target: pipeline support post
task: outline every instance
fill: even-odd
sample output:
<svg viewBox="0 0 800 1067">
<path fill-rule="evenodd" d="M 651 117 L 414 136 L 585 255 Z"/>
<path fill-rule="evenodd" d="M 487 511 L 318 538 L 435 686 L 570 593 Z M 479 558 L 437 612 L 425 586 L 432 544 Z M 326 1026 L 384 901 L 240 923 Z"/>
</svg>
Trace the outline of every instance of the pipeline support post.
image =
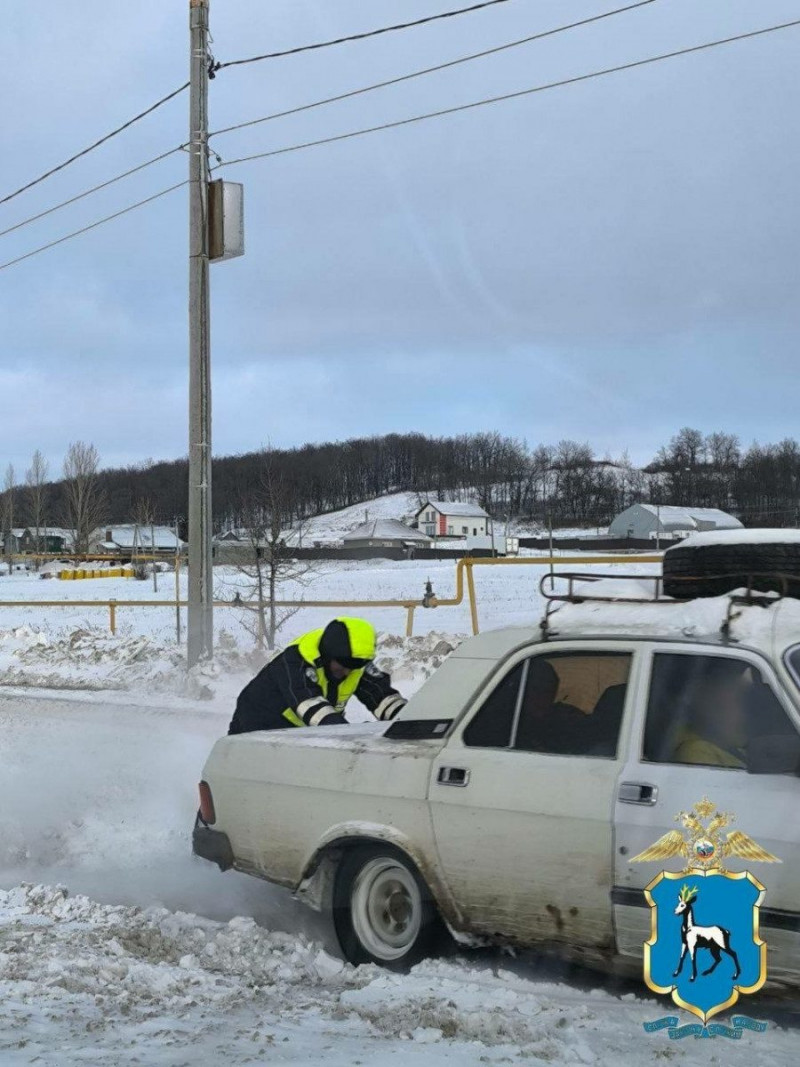
<svg viewBox="0 0 800 1067">
<path fill-rule="evenodd" d="M 467 577 L 467 583 L 471 617 L 472 629 L 473 634 L 477 635 L 479 632 L 476 595 L 474 583 L 474 573 L 471 559 L 464 560 Z"/>
</svg>

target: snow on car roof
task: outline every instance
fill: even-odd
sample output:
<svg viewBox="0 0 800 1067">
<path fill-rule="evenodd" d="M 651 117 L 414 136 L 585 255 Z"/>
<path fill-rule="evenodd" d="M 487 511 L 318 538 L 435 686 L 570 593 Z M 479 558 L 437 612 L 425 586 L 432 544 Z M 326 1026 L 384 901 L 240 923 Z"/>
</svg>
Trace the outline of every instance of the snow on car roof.
<svg viewBox="0 0 800 1067">
<path fill-rule="evenodd" d="M 652 601 L 653 583 L 634 579 L 616 579 L 575 585 L 575 594 L 610 599 L 555 603 L 548 620 L 548 640 L 603 637 L 695 640 L 702 642 L 722 641 L 722 627 L 729 614 L 730 595 L 684 601 L 663 597 L 656 601 Z M 763 594 L 773 602 L 765 607 L 761 601 L 748 605 L 736 604 L 731 634 L 736 641 L 763 649 L 783 649 L 800 642 L 800 601 L 792 598 L 780 598 L 775 594 Z M 495 659 L 505 657 L 520 646 L 543 640 L 538 618 L 535 625 L 504 628 L 486 632 L 464 641 L 451 655 L 450 659 Z M 615 596 L 640 602 L 612 602 Z M 745 589 L 736 592 L 744 596 Z"/>
<path fill-rule="evenodd" d="M 600 634 L 645 638 L 670 638 L 709 641 L 723 640 L 722 628 L 729 616 L 731 594 L 721 596 L 682 601 L 664 597 L 655 602 L 642 599 L 641 603 L 610 603 L 587 600 L 582 603 L 563 602 L 550 615 L 549 628 L 551 633 L 560 637 L 596 636 Z M 732 613 L 731 636 L 737 643 L 746 644 L 764 649 L 785 648 L 800 641 L 800 601 L 792 598 L 781 598 L 774 594 L 764 594 L 750 604 L 737 603 Z M 594 587 L 586 595 L 600 595 L 599 585 L 603 584 L 602 595 L 636 596 L 635 588 L 623 593 L 620 582 L 608 583 L 592 583 Z M 743 588 L 734 593 L 743 597 L 747 591 Z"/>
</svg>

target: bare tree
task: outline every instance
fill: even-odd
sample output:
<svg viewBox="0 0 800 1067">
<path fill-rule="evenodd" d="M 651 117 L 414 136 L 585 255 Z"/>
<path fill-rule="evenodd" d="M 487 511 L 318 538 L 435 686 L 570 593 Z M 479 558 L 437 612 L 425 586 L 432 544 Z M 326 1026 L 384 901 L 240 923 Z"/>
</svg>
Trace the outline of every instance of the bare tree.
<svg viewBox="0 0 800 1067">
<path fill-rule="evenodd" d="M 15 473 L 13 465 L 9 463 L 6 469 L 3 484 L 2 509 L 2 524 L 5 554 L 9 561 L 12 553 L 12 544 L 14 520 L 15 488 Z"/>
<path fill-rule="evenodd" d="M 104 520 L 106 512 L 106 499 L 98 481 L 99 455 L 94 445 L 79 441 L 70 444 L 63 464 L 65 507 L 68 527 L 73 531 L 75 555 L 85 555 L 88 551 L 91 532 Z"/>
<path fill-rule="evenodd" d="M 34 549 L 36 553 L 42 552 L 42 532 L 45 525 L 48 502 L 48 485 L 49 465 L 40 450 L 36 449 L 32 457 L 31 465 L 26 472 L 27 500 L 28 513 L 34 533 Z"/>
<path fill-rule="evenodd" d="M 134 520 L 134 532 L 132 552 L 132 560 L 135 576 L 139 579 L 147 579 L 147 569 L 146 562 L 137 561 L 138 556 L 148 554 L 143 552 L 145 546 L 151 538 L 151 534 L 155 521 L 155 510 L 152 500 L 147 497 L 139 497 L 134 506 L 133 516 Z M 154 555 L 154 548 L 152 544 L 150 555 Z M 155 576 L 155 563 L 153 559 L 153 572 Z"/>
<path fill-rule="evenodd" d="M 290 542 L 299 531 L 296 523 L 292 532 L 286 532 L 291 525 L 296 502 L 293 483 L 275 464 L 270 453 L 264 450 L 258 488 L 254 491 L 243 493 L 239 507 L 247 537 L 246 556 L 236 569 L 246 579 L 243 598 L 240 591 L 242 584 L 237 582 L 236 601 L 245 608 L 243 623 L 261 648 L 275 649 L 277 631 L 300 609 L 296 607 L 279 609 L 275 602 L 283 585 L 290 584 L 304 586 L 319 569 L 314 561 L 297 558 Z"/>
</svg>

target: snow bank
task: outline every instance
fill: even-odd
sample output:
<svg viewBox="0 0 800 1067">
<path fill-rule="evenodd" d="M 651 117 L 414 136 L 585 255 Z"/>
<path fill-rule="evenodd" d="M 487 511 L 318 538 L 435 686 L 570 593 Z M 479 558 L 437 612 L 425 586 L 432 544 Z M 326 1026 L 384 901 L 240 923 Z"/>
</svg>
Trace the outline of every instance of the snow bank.
<svg viewBox="0 0 800 1067">
<path fill-rule="evenodd" d="M 148 697 L 157 694 L 208 700 L 236 692 L 269 660 L 269 654 L 253 650 L 245 651 L 223 635 L 213 663 L 201 665 L 187 673 L 185 649 L 142 635 L 111 635 L 107 630 L 86 626 L 63 634 L 21 625 L 13 630 L 0 631 L 0 686 L 70 690 L 142 692 L 144 686 Z M 389 634 L 381 636 L 376 662 L 389 671 L 408 695 L 421 685 L 460 641 L 460 637 L 432 632 L 422 636 L 407 638 Z"/>
<path fill-rule="evenodd" d="M 664 1003 L 627 993 L 622 999 L 598 990 L 585 993 L 561 984 L 529 981 L 514 974 L 441 961 L 426 961 L 405 976 L 342 963 L 311 940 L 258 927 L 251 918 L 237 917 L 223 925 L 185 912 L 104 905 L 57 887 L 26 883 L 0 894 L 0 1057 L 3 1063 L 66 1063 L 89 1057 L 94 1064 L 220 1062 L 389 1063 L 399 1054 L 407 1064 L 532 1062 L 601 1065 L 622 1061 L 640 1067 L 659 1055 L 680 1063 L 696 1062 L 697 1050 L 667 1043 L 661 1035 L 643 1035 L 642 1022 L 664 1013 Z M 758 1061 L 778 1066 L 795 1062 L 794 1035 L 775 1031 L 724 1046 L 725 1063 L 734 1067 Z M 11 1057 L 24 1047 L 24 1059 Z M 214 1052 L 205 1040 L 211 1032 Z"/>
</svg>

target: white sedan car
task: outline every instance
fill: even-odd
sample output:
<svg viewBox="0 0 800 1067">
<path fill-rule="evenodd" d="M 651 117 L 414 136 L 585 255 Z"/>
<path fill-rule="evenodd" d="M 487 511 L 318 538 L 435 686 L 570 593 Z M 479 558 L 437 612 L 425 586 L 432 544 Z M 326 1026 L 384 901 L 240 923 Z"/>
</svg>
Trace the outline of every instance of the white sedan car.
<svg viewBox="0 0 800 1067">
<path fill-rule="evenodd" d="M 738 826 L 783 863 L 756 871 L 768 888 L 760 926 L 770 948 L 770 977 L 800 984 L 800 601 L 786 596 L 723 596 L 705 600 L 609 603 L 590 597 L 563 603 L 540 626 L 492 631 L 463 642 L 391 723 L 250 733 L 220 739 L 202 771 L 201 810 L 193 835 L 195 854 L 289 888 L 316 908 L 330 911 L 344 954 L 351 961 L 406 967 L 430 951 L 443 926 L 459 940 L 553 947 L 579 961 L 610 968 L 627 962 L 639 969 L 650 918 L 642 890 L 665 864 L 630 860 L 675 826 L 675 816 L 706 796 L 722 811 L 736 813 Z M 749 865 L 736 858 L 726 862 L 733 871 Z"/>
</svg>

